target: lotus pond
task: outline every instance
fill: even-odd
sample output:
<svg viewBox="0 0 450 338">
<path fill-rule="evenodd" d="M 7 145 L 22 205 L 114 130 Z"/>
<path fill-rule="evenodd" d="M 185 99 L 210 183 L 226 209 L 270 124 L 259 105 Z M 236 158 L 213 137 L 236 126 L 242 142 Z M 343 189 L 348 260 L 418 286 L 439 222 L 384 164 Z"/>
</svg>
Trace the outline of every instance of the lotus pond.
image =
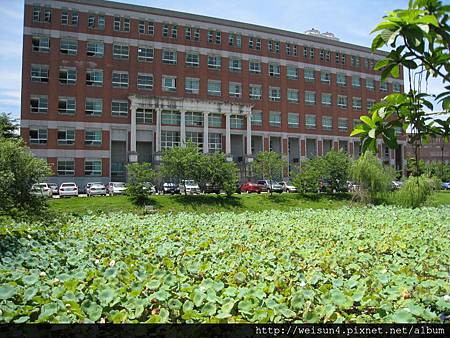
<svg viewBox="0 0 450 338">
<path fill-rule="evenodd" d="M 62 323 L 85 322 L 259 322 L 439 322 L 441 316 L 450 312 L 449 261 L 450 205 L 437 208 L 403 209 L 392 207 L 344 208 L 333 210 L 313 210 L 246 212 L 238 214 L 230 212 L 197 215 L 188 213 L 141 216 L 132 214 L 88 215 L 57 226 L 18 223 L 0 225 L 0 322 L 57 322 Z"/>
</svg>

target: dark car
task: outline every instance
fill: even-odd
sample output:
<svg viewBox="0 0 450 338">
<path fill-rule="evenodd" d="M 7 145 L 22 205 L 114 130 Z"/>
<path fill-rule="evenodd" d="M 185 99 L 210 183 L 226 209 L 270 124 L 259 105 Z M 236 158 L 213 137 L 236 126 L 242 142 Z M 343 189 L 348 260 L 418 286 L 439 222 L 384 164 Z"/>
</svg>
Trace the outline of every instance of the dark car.
<svg viewBox="0 0 450 338">
<path fill-rule="evenodd" d="M 262 188 L 257 184 L 248 182 L 246 183 L 245 183 L 240 186 L 240 190 L 241 192 L 254 193 L 258 193 L 258 194 L 262 192 Z"/>
<path fill-rule="evenodd" d="M 163 194 L 180 194 L 180 189 L 178 185 L 172 182 L 165 182 L 164 184 L 163 182 L 162 188 L 161 190 Z"/>
<path fill-rule="evenodd" d="M 200 188 L 203 193 L 211 193 L 220 194 L 221 191 L 221 187 L 219 185 L 215 185 L 210 183 L 204 183 L 206 184 L 202 184 Z"/>
</svg>

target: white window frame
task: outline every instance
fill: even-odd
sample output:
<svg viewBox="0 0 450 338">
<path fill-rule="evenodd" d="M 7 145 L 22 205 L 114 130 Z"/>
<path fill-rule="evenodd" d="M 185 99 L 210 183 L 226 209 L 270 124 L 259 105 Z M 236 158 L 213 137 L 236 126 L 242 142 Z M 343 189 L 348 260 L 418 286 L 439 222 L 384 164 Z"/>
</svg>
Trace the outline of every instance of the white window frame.
<svg viewBox="0 0 450 338">
<path fill-rule="evenodd" d="M 361 111 L 362 107 L 362 101 L 361 97 L 352 97 L 352 108 L 357 111 Z"/>
<path fill-rule="evenodd" d="M 221 69 L 221 56 L 217 55 L 208 55 L 207 57 L 207 61 L 208 69 L 215 69 L 217 70 Z"/>
<path fill-rule="evenodd" d="M 289 112 L 288 113 L 288 128 L 299 128 L 300 124 L 299 113 Z"/>
<path fill-rule="evenodd" d="M 348 129 L 348 119 L 346 118 L 339 117 L 338 120 L 338 130 L 341 131 L 347 131 Z"/>
<path fill-rule="evenodd" d="M 37 52 L 48 53 L 50 49 L 50 38 L 47 36 L 33 36 L 32 39 L 32 50 L 33 52 Z M 38 45 L 35 44 L 35 41 L 38 41 Z"/>
<path fill-rule="evenodd" d="M 165 64 L 177 65 L 177 51 L 172 49 L 163 49 L 162 52 L 162 62 Z"/>
<path fill-rule="evenodd" d="M 296 66 L 292 66 L 288 65 L 286 69 L 287 79 L 294 80 L 298 80 L 299 76 L 298 75 L 298 68 Z M 292 71 L 294 71 L 294 74 L 292 74 Z"/>
<path fill-rule="evenodd" d="M 315 70 L 311 68 L 305 68 L 304 71 L 304 80 L 308 82 L 313 82 L 315 79 Z"/>
<path fill-rule="evenodd" d="M 207 92 L 209 96 L 221 96 L 221 80 L 208 80 L 208 85 Z M 219 90 L 211 90 L 211 87 L 209 87 L 213 84 L 216 85 L 218 84 L 219 86 Z"/>
<path fill-rule="evenodd" d="M 321 104 L 324 106 L 331 106 L 332 104 L 332 94 L 330 93 L 321 93 Z"/>
<path fill-rule="evenodd" d="M 250 60 L 249 63 L 249 72 L 253 74 L 260 74 L 261 72 L 262 67 L 261 66 L 261 62 L 256 60 Z"/>
<path fill-rule="evenodd" d="M 124 100 L 112 100 L 111 103 L 111 116 L 116 117 L 127 117 L 128 115 L 129 106 L 128 105 L 128 101 Z"/>
<path fill-rule="evenodd" d="M 47 144 L 48 140 L 48 131 L 46 128 L 38 127 L 30 127 L 29 132 L 29 143 L 32 144 L 39 144 L 37 145 Z M 36 138 L 32 138 L 31 136 L 31 132 L 36 132 L 37 137 Z"/>
<path fill-rule="evenodd" d="M 190 94 L 199 94 L 200 90 L 200 80 L 199 78 L 187 77 L 185 79 L 185 93 Z M 188 88 L 188 84 L 190 85 Z"/>
<path fill-rule="evenodd" d="M 276 87 L 270 86 L 269 89 L 269 99 L 270 101 L 279 102 L 281 101 L 281 91 L 280 87 Z M 276 94 L 278 95 L 273 95 Z"/>
<path fill-rule="evenodd" d="M 124 60 L 128 60 L 129 58 L 129 47 L 128 45 L 115 43 L 114 45 L 113 43 L 113 59 Z"/>
<path fill-rule="evenodd" d="M 46 95 L 31 95 L 30 98 L 30 113 L 47 113 L 48 111 L 48 96 Z M 37 107 L 35 108 L 34 109 L 32 103 L 33 101 L 37 101 Z"/>
<path fill-rule="evenodd" d="M 102 144 L 102 130 L 100 129 L 86 129 L 84 135 L 84 145 L 89 146 L 101 146 Z"/>
<path fill-rule="evenodd" d="M 347 81 L 347 77 L 345 73 L 337 73 L 337 79 L 336 79 L 338 87 L 339 86 L 346 86 Z"/>
<path fill-rule="evenodd" d="M 328 71 L 323 71 L 322 69 L 321 74 L 321 83 L 323 83 L 330 84 L 331 82 L 331 73 Z"/>
<path fill-rule="evenodd" d="M 99 69 L 87 69 L 86 72 L 86 82 L 85 82 L 87 86 L 102 87 L 103 85 L 103 81 L 104 77 L 103 74 L 103 70 Z M 89 76 L 89 81 L 88 79 Z"/>
<path fill-rule="evenodd" d="M 326 115 L 322 116 L 322 130 L 328 131 L 332 131 L 333 127 L 333 120 L 332 116 L 331 116 Z"/>
<path fill-rule="evenodd" d="M 138 89 L 143 90 L 152 90 L 154 85 L 154 81 L 153 74 L 145 73 L 138 73 L 137 78 L 137 85 Z"/>
<path fill-rule="evenodd" d="M 229 70 L 235 72 L 240 72 L 242 69 L 242 60 L 238 58 L 230 58 L 229 61 Z"/>
<path fill-rule="evenodd" d="M 190 67 L 199 67 L 200 63 L 200 54 L 197 52 L 186 52 L 185 60 L 185 64 Z"/>
<path fill-rule="evenodd" d="M 75 97 L 64 97 L 60 96 L 62 97 L 58 97 L 58 114 L 67 115 L 74 115 L 76 112 L 76 101 Z M 63 112 L 63 110 L 60 110 L 60 102 L 63 102 L 64 100 L 66 108 Z M 70 107 L 69 109 L 66 107 Z"/>
<path fill-rule="evenodd" d="M 154 59 L 154 48 L 150 46 L 139 46 L 138 49 L 138 54 L 137 59 L 138 57 L 138 62 L 152 62 Z"/>
<path fill-rule="evenodd" d="M 289 103 L 299 103 L 299 90 L 290 88 L 288 88 L 287 91 L 287 99 Z M 297 94 L 293 96 L 295 97 L 291 97 L 292 94 Z"/>
<path fill-rule="evenodd" d="M 112 74 L 112 87 L 115 88 L 128 88 L 129 84 L 129 76 L 128 72 L 124 71 L 113 71 Z"/>
<path fill-rule="evenodd" d="M 316 119 L 316 115 L 310 114 L 306 114 L 305 117 L 305 128 L 308 129 L 316 129 L 317 123 Z M 311 121 L 314 121 L 314 123 L 311 123 Z"/>
<path fill-rule="evenodd" d="M 273 63 L 269 63 L 269 76 L 274 77 L 280 77 L 281 67 L 279 63 L 275 63 L 271 62 Z"/>
<path fill-rule="evenodd" d="M 269 114 L 269 124 L 271 127 L 280 128 L 281 126 L 281 112 L 275 111 L 270 111 Z"/>
<path fill-rule="evenodd" d="M 90 177 L 95 176 L 102 176 L 102 161 L 101 159 L 97 159 L 85 158 L 84 163 L 84 176 Z"/>
<path fill-rule="evenodd" d="M 104 57 L 104 42 L 100 41 L 92 40 L 88 40 L 87 43 L 86 52 L 87 56 L 102 58 Z"/>
<path fill-rule="evenodd" d="M 73 159 L 62 159 L 58 158 L 57 161 L 57 175 L 60 176 L 74 176 L 75 174 L 75 160 Z"/>
<path fill-rule="evenodd" d="M 229 82 L 229 96 L 232 97 L 237 98 L 241 98 L 242 96 L 242 85 L 241 83 L 233 82 Z"/>
<path fill-rule="evenodd" d="M 60 145 L 73 145 L 75 144 L 76 130 L 73 128 L 58 128 L 57 133 L 57 144 Z M 60 133 L 64 133 L 64 138 L 60 138 Z"/>
<path fill-rule="evenodd" d="M 348 103 L 347 98 L 347 96 L 343 95 L 337 95 L 337 106 L 341 108 L 347 108 Z"/>
<path fill-rule="evenodd" d="M 85 114 L 86 116 L 97 117 L 101 116 L 103 112 L 103 101 L 102 99 L 94 98 L 86 98 L 85 103 Z M 90 108 L 88 111 L 88 105 L 91 105 L 92 103 L 92 111 Z M 98 109 L 98 106 L 99 104 L 101 109 Z"/>
<path fill-rule="evenodd" d="M 176 92 L 177 90 L 177 80 L 176 76 L 163 75 L 162 78 L 162 91 L 167 92 Z M 170 81 L 171 82 L 170 86 L 167 86 L 168 82 L 166 81 Z"/>
<path fill-rule="evenodd" d="M 316 103 L 316 93 L 313 91 L 305 91 L 305 96 L 304 103 L 307 105 L 315 105 Z"/>
<path fill-rule="evenodd" d="M 254 126 L 262 126 L 263 124 L 263 115 L 262 111 L 261 111 L 255 110 L 257 111 L 252 111 L 251 116 L 251 125 Z"/>
<path fill-rule="evenodd" d="M 58 79 L 60 84 L 69 85 L 75 85 L 77 80 L 77 72 L 75 68 L 64 67 L 60 67 L 59 70 L 59 75 Z M 66 77 L 61 77 L 62 73 L 63 73 L 65 72 Z"/>
<path fill-rule="evenodd" d="M 49 67 L 48 65 L 38 64 L 32 64 L 31 67 L 31 81 L 34 82 L 44 83 L 48 83 L 49 77 Z"/>
<path fill-rule="evenodd" d="M 60 53 L 66 55 L 73 56 L 77 55 L 78 45 L 78 40 L 75 39 L 70 37 L 62 37 L 60 40 Z"/>
<path fill-rule="evenodd" d="M 254 84 L 250 84 L 249 89 L 249 98 L 252 100 L 261 100 L 262 96 L 262 86 L 260 85 Z"/>
</svg>

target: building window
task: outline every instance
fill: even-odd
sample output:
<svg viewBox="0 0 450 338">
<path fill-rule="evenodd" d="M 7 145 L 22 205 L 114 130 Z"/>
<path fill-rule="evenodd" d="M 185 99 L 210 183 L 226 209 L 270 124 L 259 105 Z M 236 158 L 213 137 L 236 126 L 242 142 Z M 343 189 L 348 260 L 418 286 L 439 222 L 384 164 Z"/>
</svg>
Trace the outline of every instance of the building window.
<svg viewBox="0 0 450 338">
<path fill-rule="evenodd" d="M 191 27 L 184 27 L 185 39 L 186 40 L 191 40 L 192 36 L 192 32 Z"/>
<path fill-rule="evenodd" d="M 360 58 L 356 56 L 351 56 L 351 65 L 354 67 L 359 67 L 360 65 Z"/>
<path fill-rule="evenodd" d="M 261 63 L 258 61 L 249 61 L 249 69 L 250 73 L 256 74 L 260 74 L 261 72 Z"/>
<path fill-rule="evenodd" d="M 330 72 L 326 71 L 321 71 L 321 82 L 324 83 L 330 84 L 331 80 L 331 76 Z"/>
<path fill-rule="evenodd" d="M 100 41 L 94 41 L 90 40 L 92 41 L 87 41 L 87 56 L 89 56 L 100 57 L 100 58 L 104 57 L 104 43 Z"/>
<path fill-rule="evenodd" d="M 375 104 L 375 100 L 369 99 L 367 99 L 367 109 L 370 110 L 373 106 Z"/>
<path fill-rule="evenodd" d="M 84 175 L 87 176 L 101 176 L 102 174 L 102 162 L 101 160 L 97 160 L 85 159 L 84 164 Z"/>
<path fill-rule="evenodd" d="M 200 84 L 200 79 L 187 77 L 186 79 L 185 77 L 185 92 L 189 94 L 199 94 Z"/>
<path fill-rule="evenodd" d="M 151 47 L 138 47 L 138 61 L 143 62 L 152 62 L 154 58 L 154 49 Z"/>
<path fill-rule="evenodd" d="M 147 34 L 151 36 L 155 35 L 154 34 L 154 23 L 152 22 L 148 22 L 147 25 Z"/>
<path fill-rule="evenodd" d="M 281 96 L 280 89 L 279 87 L 269 87 L 269 100 L 271 101 L 275 101 L 277 102 L 281 100 Z"/>
<path fill-rule="evenodd" d="M 363 122 L 359 119 L 353 119 L 353 129 L 354 129 Z"/>
<path fill-rule="evenodd" d="M 262 115 L 262 111 L 252 111 L 251 116 L 251 125 L 254 126 L 262 126 L 262 121 L 263 117 Z"/>
<path fill-rule="evenodd" d="M 176 39 L 178 35 L 178 29 L 177 25 L 172 25 L 171 34 L 171 38 L 175 38 Z"/>
<path fill-rule="evenodd" d="M 48 96 L 31 96 L 30 99 L 30 112 L 33 113 L 47 113 L 48 111 Z"/>
<path fill-rule="evenodd" d="M 375 90 L 374 79 L 370 78 L 366 78 L 366 88 L 371 91 Z"/>
<path fill-rule="evenodd" d="M 172 76 L 163 75 L 162 80 L 162 90 L 168 92 L 176 92 L 176 77 Z"/>
<path fill-rule="evenodd" d="M 260 85 L 250 85 L 249 96 L 251 100 L 260 100 L 262 95 L 262 86 Z"/>
<path fill-rule="evenodd" d="M 299 101 L 299 91 L 295 89 L 287 89 L 287 96 L 288 102 L 293 103 L 298 103 Z"/>
<path fill-rule="evenodd" d="M 281 127 L 281 112 L 275 112 L 271 111 L 270 113 L 269 111 L 269 125 L 273 127 Z"/>
<path fill-rule="evenodd" d="M 175 147 L 179 147 L 180 145 L 180 133 L 175 131 L 161 131 L 161 148 L 164 149 L 169 149 Z"/>
<path fill-rule="evenodd" d="M 299 114 L 297 113 L 288 113 L 288 128 L 298 128 L 299 126 Z"/>
<path fill-rule="evenodd" d="M 76 71 L 76 69 L 72 68 L 60 68 L 59 73 L 59 83 L 62 84 L 67 84 L 72 85 L 76 83 L 77 76 Z"/>
<path fill-rule="evenodd" d="M 337 95 L 337 106 L 343 108 L 347 108 L 347 96 L 339 95 Z"/>
<path fill-rule="evenodd" d="M 128 88 L 129 79 L 128 72 L 121 72 L 113 71 L 112 74 L 112 86 L 115 88 Z"/>
<path fill-rule="evenodd" d="M 74 39 L 68 38 L 61 38 L 60 43 L 60 51 L 62 54 L 71 55 L 76 55 L 77 53 L 78 41 Z"/>
<path fill-rule="evenodd" d="M 180 124 L 181 117 L 180 112 L 176 111 L 163 110 L 161 116 L 161 124 L 168 125 L 174 125 L 179 126 Z"/>
<path fill-rule="evenodd" d="M 304 69 L 304 80 L 308 82 L 313 82 L 315 78 L 315 74 L 314 69 L 313 69 L 308 68 Z"/>
<path fill-rule="evenodd" d="M 105 16 L 101 15 L 100 14 L 97 18 L 97 26 L 99 30 L 104 30 L 105 28 Z"/>
<path fill-rule="evenodd" d="M 102 99 L 100 99 L 86 98 L 85 107 L 85 114 L 88 116 L 101 116 L 103 107 L 103 103 Z"/>
<path fill-rule="evenodd" d="M 242 95 L 242 87 L 241 83 L 230 82 L 229 85 L 229 96 L 231 97 L 240 98 Z"/>
<path fill-rule="evenodd" d="M 401 85 L 399 83 L 395 82 L 393 82 L 392 85 L 392 91 L 396 93 L 400 93 L 401 89 Z"/>
<path fill-rule="evenodd" d="M 192 143 L 193 145 L 197 146 L 197 147 L 201 153 L 203 149 L 203 133 L 199 132 L 186 132 L 186 142 Z"/>
<path fill-rule="evenodd" d="M 208 117 L 208 123 L 209 127 L 216 128 L 221 128 L 222 126 L 222 115 L 220 114 L 209 114 Z"/>
<path fill-rule="evenodd" d="M 269 76 L 275 77 L 279 77 L 280 75 L 280 65 L 276 63 L 270 63 L 269 66 Z"/>
<path fill-rule="evenodd" d="M 331 106 L 332 102 L 332 94 L 330 93 L 322 93 L 321 96 L 321 101 L 322 105 L 327 106 Z"/>
<path fill-rule="evenodd" d="M 121 18 L 117 16 L 115 16 L 114 19 L 114 31 L 120 31 L 121 29 Z"/>
<path fill-rule="evenodd" d="M 126 32 L 130 32 L 130 18 L 126 17 L 125 17 L 123 21 L 123 31 Z"/>
<path fill-rule="evenodd" d="M 44 22 L 49 23 L 51 22 L 51 8 L 49 7 L 45 7 L 44 10 Z"/>
<path fill-rule="evenodd" d="M 337 73 L 337 85 L 342 86 L 346 86 L 346 75 L 343 73 Z"/>
<path fill-rule="evenodd" d="M 129 47 L 128 45 L 124 45 L 114 44 L 113 47 L 113 58 L 116 59 L 128 59 L 129 57 Z"/>
<path fill-rule="evenodd" d="M 102 130 L 85 130 L 85 145 L 93 145 L 98 146 L 102 144 Z"/>
<path fill-rule="evenodd" d="M 348 127 L 348 119 L 346 118 L 338 118 L 338 127 L 339 131 L 347 131 Z"/>
<path fill-rule="evenodd" d="M 269 52 L 273 52 L 273 42 L 272 40 L 268 40 L 268 46 L 267 44 L 268 50 Z"/>
<path fill-rule="evenodd" d="M 74 115 L 76 111 L 76 101 L 74 97 L 59 97 L 58 100 L 58 113 L 61 114 Z"/>
<path fill-rule="evenodd" d="M 260 51 L 261 49 L 261 39 L 257 38 L 256 41 L 256 50 Z"/>
<path fill-rule="evenodd" d="M 361 109 L 361 98 L 359 97 L 353 97 L 352 100 L 352 108 L 357 111 L 360 111 Z"/>
<path fill-rule="evenodd" d="M 47 144 L 48 133 L 47 129 L 41 128 L 30 128 L 29 133 L 29 140 L 30 144 Z"/>
<path fill-rule="evenodd" d="M 330 116 L 322 116 L 322 129 L 326 131 L 331 131 L 332 129 L 332 117 Z"/>
<path fill-rule="evenodd" d="M 177 53 L 175 50 L 171 50 L 163 49 L 162 54 L 162 59 L 163 63 L 168 64 L 176 64 L 177 62 Z"/>
<path fill-rule="evenodd" d="M 298 68 L 294 66 L 287 66 L 287 78 L 293 80 L 297 80 L 298 78 Z"/>
<path fill-rule="evenodd" d="M 387 92 L 388 90 L 388 86 L 387 82 L 380 82 L 380 91 Z"/>
<path fill-rule="evenodd" d="M 111 112 L 112 116 L 117 117 L 127 117 L 128 115 L 128 102 L 126 101 L 112 101 L 111 108 Z"/>
<path fill-rule="evenodd" d="M 242 63 L 240 59 L 230 58 L 229 61 L 229 67 L 230 71 L 240 72 L 242 68 Z"/>
<path fill-rule="evenodd" d="M 75 129 L 58 129 L 57 134 L 57 141 L 58 145 L 71 145 L 75 144 Z"/>
<path fill-rule="evenodd" d="M 95 15 L 91 14 L 88 17 L 88 28 L 93 29 L 95 26 Z"/>
<path fill-rule="evenodd" d="M 307 114 L 305 116 L 305 125 L 306 129 L 315 129 L 316 127 L 316 117 L 315 115 Z"/>
<path fill-rule="evenodd" d="M 197 127 L 199 126 L 203 126 L 203 115 L 202 113 L 194 112 L 186 112 L 185 115 L 185 125 L 188 126 L 193 126 Z"/>
<path fill-rule="evenodd" d="M 138 73 L 137 82 L 138 89 L 148 90 L 152 90 L 153 88 L 153 75 L 151 74 Z"/>
<path fill-rule="evenodd" d="M 194 41 L 199 41 L 200 39 L 200 29 L 198 28 L 194 28 Z"/>
<path fill-rule="evenodd" d="M 221 67 L 221 57 L 219 56 L 208 55 L 207 59 L 208 63 L 208 68 L 211 69 L 220 69 Z"/>
<path fill-rule="evenodd" d="M 48 83 L 49 66 L 47 65 L 40 65 L 35 64 L 31 65 L 31 81 L 35 82 Z"/>
<path fill-rule="evenodd" d="M 60 176 L 74 176 L 75 172 L 75 162 L 73 159 L 69 159 L 63 160 L 58 159 L 57 162 L 57 174 Z"/>
<path fill-rule="evenodd" d="M 208 95 L 213 96 L 221 96 L 221 81 L 219 80 L 208 80 Z"/>
<path fill-rule="evenodd" d="M 308 105 L 315 105 L 316 101 L 316 99 L 315 92 L 309 91 L 305 91 L 305 104 Z"/>
<path fill-rule="evenodd" d="M 41 20 L 41 9 L 40 5 L 34 5 L 33 8 L 33 18 L 32 20 L 36 22 L 40 22 Z"/>
<path fill-rule="evenodd" d="M 352 78 L 352 87 L 357 88 L 361 87 L 360 86 L 360 77 L 356 75 L 353 75 Z"/>
<path fill-rule="evenodd" d="M 249 49 L 253 49 L 254 45 L 253 37 L 248 37 L 248 47 Z"/>
<path fill-rule="evenodd" d="M 221 32 L 217 31 L 216 30 L 215 36 L 215 40 L 216 44 L 221 44 Z"/>
<path fill-rule="evenodd" d="M 231 115 L 230 118 L 230 128 L 235 129 L 240 129 L 244 128 L 244 120 L 243 116 L 237 115 Z"/>
<path fill-rule="evenodd" d="M 91 86 L 102 86 L 103 84 L 103 70 L 100 70 L 96 69 L 94 70 L 87 70 L 86 73 L 86 85 Z"/>
<path fill-rule="evenodd" d="M 167 24 L 163 24 L 163 28 L 162 33 L 163 37 L 168 37 L 169 35 L 169 25 Z"/>
<path fill-rule="evenodd" d="M 208 138 L 208 149 L 209 153 L 214 153 L 223 151 L 222 150 L 222 134 L 218 133 L 209 133 Z"/>
<path fill-rule="evenodd" d="M 50 41 L 49 37 L 39 36 L 33 36 L 32 39 L 32 51 L 43 52 L 49 52 L 50 46 Z"/>
<path fill-rule="evenodd" d="M 151 125 L 153 122 L 153 110 L 149 109 L 138 108 L 136 111 L 136 123 L 138 124 Z"/>
<path fill-rule="evenodd" d="M 186 54 L 185 61 L 186 65 L 192 67 L 199 67 L 200 59 L 199 54 L 196 52 L 187 52 Z"/>
</svg>

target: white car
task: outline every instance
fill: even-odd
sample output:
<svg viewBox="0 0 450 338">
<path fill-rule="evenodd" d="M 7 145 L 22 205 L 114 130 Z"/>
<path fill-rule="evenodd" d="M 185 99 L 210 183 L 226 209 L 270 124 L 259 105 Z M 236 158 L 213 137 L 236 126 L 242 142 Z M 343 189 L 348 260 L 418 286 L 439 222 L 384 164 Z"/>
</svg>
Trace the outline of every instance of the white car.
<svg viewBox="0 0 450 338">
<path fill-rule="evenodd" d="M 52 191 L 51 187 L 46 183 L 40 183 L 36 184 L 33 184 L 31 191 L 31 195 L 32 194 L 36 196 L 48 197 L 52 197 L 53 192 Z"/>
<path fill-rule="evenodd" d="M 184 180 L 179 184 L 180 192 L 182 193 L 193 194 L 195 193 L 196 194 L 200 193 L 200 188 L 198 184 L 193 180 Z"/>
<path fill-rule="evenodd" d="M 278 183 L 283 187 L 283 191 L 290 193 L 295 192 L 297 192 L 297 188 L 290 183 L 288 182 L 283 181 Z"/>
<path fill-rule="evenodd" d="M 49 187 L 51 188 L 53 196 L 54 195 L 58 195 L 59 191 L 58 193 L 58 185 L 55 183 L 48 183 Z"/>
<path fill-rule="evenodd" d="M 59 190 L 59 193 L 60 197 L 69 196 L 78 196 L 78 188 L 76 184 L 72 182 L 61 183 Z"/>
<path fill-rule="evenodd" d="M 125 183 L 121 182 L 109 182 L 108 187 L 108 192 L 110 196 L 121 194 L 123 194 L 126 192 L 126 188 Z"/>
<path fill-rule="evenodd" d="M 95 184 L 99 184 L 102 185 L 102 183 L 100 182 L 91 182 L 87 183 L 84 189 L 84 193 L 85 192 L 88 197 L 89 195 L 89 190 L 91 186 Z M 105 188 L 106 190 L 106 187 Z"/>
<path fill-rule="evenodd" d="M 106 188 L 103 184 L 99 183 L 92 183 L 86 190 L 86 192 L 87 196 L 102 195 L 106 196 L 107 193 Z"/>
</svg>

